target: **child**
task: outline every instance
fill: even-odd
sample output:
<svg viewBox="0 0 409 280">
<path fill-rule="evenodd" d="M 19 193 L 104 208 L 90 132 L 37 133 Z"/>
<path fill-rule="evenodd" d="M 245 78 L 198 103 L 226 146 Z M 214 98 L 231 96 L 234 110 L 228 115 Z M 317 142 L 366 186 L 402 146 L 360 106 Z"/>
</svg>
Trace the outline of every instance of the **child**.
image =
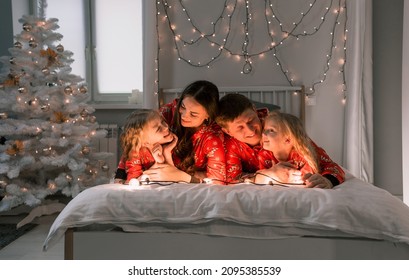
<svg viewBox="0 0 409 280">
<path fill-rule="evenodd" d="M 262 136 L 262 141 L 263 149 L 270 150 L 273 154 L 273 165 L 283 161 L 289 163 L 296 169 L 301 171 L 300 181 L 291 183 L 304 183 L 307 188 L 315 187 L 320 188 L 331 188 L 345 181 L 345 174 L 341 167 L 331 160 L 325 151 L 319 147 L 308 137 L 300 120 L 293 115 L 279 112 L 272 112 L 265 118 Z M 265 182 L 268 169 L 257 172 L 261 174 L 256 176 L 256 183 L 260 183 Z"/>
<path fill-rule="evenodd" d="M 128 183 L 130 179 L 140 177 L 144 170 L 148 169 L 157 162 L 162 163 L 166 162 L 173 165 L 171 151 L 176 144 L 177 138 L 169 129 L 167 124 L 158 111 L 146 109 L 142 109 L 131 113 L 127 118 L 124 127 L 124 131 L 121 135 L 120 139 L 122 152 L 122 156 L 118 168 L 115 178 L 115 183 Z"/>
</svg>

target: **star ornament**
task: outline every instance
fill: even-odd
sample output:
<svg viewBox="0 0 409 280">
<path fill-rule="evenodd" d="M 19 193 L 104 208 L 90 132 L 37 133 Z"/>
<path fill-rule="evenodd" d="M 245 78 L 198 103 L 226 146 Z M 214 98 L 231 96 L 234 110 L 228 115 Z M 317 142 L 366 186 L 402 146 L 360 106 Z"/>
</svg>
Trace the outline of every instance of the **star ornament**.
<svg viewBox="0 0 409 280">
<path fill-rule="evenodd" d="M 61 112 L 54 112 L 54 116 L 53 121 L 56 123 L 63 123 L 67 121 L 69 119 Z"/>
<path fill-rule="evenodd" d="M 11 74 L 10 73 L 5 81 L 4 80 L 3 86 L 7 87 L 11 87 L 14 86 L 19 85 L 19 77 L 17 76 L 15 76 Z"/>
<path fill-rule="evenodd" d="M 7 154 L 11 156 L 17 155 L 17 154 L 21 153 L 24 149 L 24 145 L 23 141 L 19 140 L 15 140 L 15 141 L 6 151 Z"/>
<path fill-rule="evenodd" d="M 56 52 L 49 48 L 46 49 L 48 50 L 41 50 L 40 52 L 40 56 L 42 57 L 46 57 L 48 60 L 47 66 L 50 66 L 57 63 L 57 58 L 58 54 Z"/>
</svg>

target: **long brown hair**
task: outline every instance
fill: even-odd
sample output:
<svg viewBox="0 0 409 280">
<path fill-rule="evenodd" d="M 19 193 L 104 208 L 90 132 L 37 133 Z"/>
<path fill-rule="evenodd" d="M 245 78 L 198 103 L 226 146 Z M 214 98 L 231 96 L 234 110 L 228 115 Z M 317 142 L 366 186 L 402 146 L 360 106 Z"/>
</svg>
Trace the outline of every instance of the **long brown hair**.
<svg viewBox="0 0 409 280">
<path fill-rule="evenodd" d="M 127 118 L 124 126 L 123 131 L 120 137 L 120 142 L 123 156 L 126 161 L 133 152 L 139 153 L 139 151 L 142 146 L 141 139 L 142 133 L 141 133 L 146 124 L 151 120 L 157 117 L 160 117 L 160 115 L 157 111 L 149 109 L 139 109 L 139 110 L 132 112 Z"/>
<path fill-rule="evenodd" d="M 311 141 L 306 132 L 300 119 L 295 116 L 294 115 L 277 111 L 272 111 L 264 121 L 264 123 L 267 119 L 274 120 L 279 127 L 280 131 L 284 136 L 288 136 L 292 139 L 293 147 L 296 152 L 303 156 L 306 162 L 312 169 L 316 173 L 320 172 L 316 151 L 312 145 Z"/>
<path fill-rule="evenodd" d="M 218 113 L 219 91 L 216 85 L 206 80 L 200 80 L 192 83 L 184 89 L 178 101 L 175 112 L 174 122 L 171 126 L 174 131 L 173 131 L 178 137 L 178 143 L 175 149 L 175 154 L 182 160 L 178 167 L 191 173 L 194 172 L 194 155 L 192 139 L 191 138 L 196 130 L 193 128 L 186 128 L 181 125 L 181 117 L 179 111 L 184 98 L 188 96 L 191 97 L 206 109 L 209 119 L 205 122 L 208 124 L 212 123 L 215 119 Z"/>
</svg>

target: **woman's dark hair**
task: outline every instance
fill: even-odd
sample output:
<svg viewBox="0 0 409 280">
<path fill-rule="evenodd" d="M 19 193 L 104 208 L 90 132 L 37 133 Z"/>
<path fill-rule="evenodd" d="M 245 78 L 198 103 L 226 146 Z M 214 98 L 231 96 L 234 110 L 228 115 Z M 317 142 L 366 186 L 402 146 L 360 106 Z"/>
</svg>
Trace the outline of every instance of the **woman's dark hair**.
<svg viewBox="0 0 409 280">
<path fill-rule="evenodd" d="M 182 161 L 179 167 L 183 170 L 194 172 L 193 144 L 191 138 L 196 130 L 193 128 L 186 128 L 181 125 L 181 118 L 179 110 L 185 97 L 191 97 L 206 109 L 209 118 L 205 124 L 210 124 L 215 120 L 218 113 L 219 91 L 216 85 L 206 80 L 198 80 L 188 85 L 183 91 L 178 101 L 175 112 L 174 122 L 172 125 L 174 132 L 178 137 L 179 140 L 175 150 L 176 154 Z"/>
</svg>

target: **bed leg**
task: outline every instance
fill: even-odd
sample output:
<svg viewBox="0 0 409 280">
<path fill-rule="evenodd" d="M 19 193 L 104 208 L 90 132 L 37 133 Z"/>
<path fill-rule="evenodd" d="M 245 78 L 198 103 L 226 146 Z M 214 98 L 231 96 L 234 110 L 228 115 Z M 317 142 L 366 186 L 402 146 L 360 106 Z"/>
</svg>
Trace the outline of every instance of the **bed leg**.
<svg viewBox="0 0 409 280">
<path fill-rule="evenodd" d="M 73 260 L 73 230 L 72 228 L 68 228 L 65 234 L 64 249 L 64 259 L 67 260 Z"/>
</svg>

